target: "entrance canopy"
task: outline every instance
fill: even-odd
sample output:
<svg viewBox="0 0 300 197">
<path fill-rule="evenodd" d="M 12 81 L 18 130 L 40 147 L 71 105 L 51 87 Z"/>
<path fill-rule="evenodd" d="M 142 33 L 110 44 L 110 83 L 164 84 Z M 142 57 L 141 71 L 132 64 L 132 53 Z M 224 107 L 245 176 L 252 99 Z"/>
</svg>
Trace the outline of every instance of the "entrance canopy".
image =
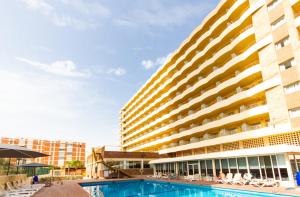
<svg viewBox="0 0 300 197">
<path fill-rule="evenodd" d="M 195 160 L 216 159 L 226 158 L 237 157 L 258 156 L 263 155 L 277 154 L 288 153 L 300 153 L 300 147 L 291 145 L 282 144 L 280 145 L 271 146 L 263 147 L 246 149 L 242 149 L 230 151 L 219 152 L 204 154 L 185 156 L 181 157 L 169 158 L 158 159 L 150 161 L 150 164 L 157 164 L 175 162 L 186 161 Z"/>
</svg>

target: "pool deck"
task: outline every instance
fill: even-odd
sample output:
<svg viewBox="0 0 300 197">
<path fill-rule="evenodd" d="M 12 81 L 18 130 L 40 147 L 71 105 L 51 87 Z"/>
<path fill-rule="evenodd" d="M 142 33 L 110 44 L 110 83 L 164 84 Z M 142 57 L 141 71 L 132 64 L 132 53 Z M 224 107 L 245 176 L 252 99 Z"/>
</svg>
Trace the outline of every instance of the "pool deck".
<svg viewBox="0 0 300 197">
<path fill-rule="evenodd" d="M 245 190 L 259 192 L 266 192 L 275 194 L 279 194 L 296 196 L 300 196 L 300 188 L 292 189 L 289 190 L 283 187 L 266 187 L 262 188 L 256 187 L 249 185 L 242 186 L 238 185 L 224 184 L 219 184 L 214 182 L 198 181 L 188 181 L 181 179 L 154 179 L 146 177 L 136 177 L 138 178 L 126 179 L 92 179 L 73 181 L 64 181 L 62 185 L 55 182 L 51 187 L 46 187 L 41 190 L 34 195 L 34 197 L 73 197 L 75 193 L 77 197 L 89 197 L 89 195 L 78 183 L 83 183 L 102 182 L 109 181 L 132 180 L 142 180 L 140 179 L 149 180 L 156 180 L 169 182 L 186 183 L 190 184 L 210 186 L 215 187 L 231 189 Z"/>
<path fill-rule="evenodd" d="M 78 183 L 79 181 L 63 181 L 63 184 L 60 184 L 56 182 L 50 187 L 45 187 L 43 188 L 35 194 L 32 196 L 37 197 L 80 197 L 88 197 L 90 196 L 89 193 L 84 190 Z M 83 181 L 81 180 L 80 180 L 81 183 Z"/>
</svg>

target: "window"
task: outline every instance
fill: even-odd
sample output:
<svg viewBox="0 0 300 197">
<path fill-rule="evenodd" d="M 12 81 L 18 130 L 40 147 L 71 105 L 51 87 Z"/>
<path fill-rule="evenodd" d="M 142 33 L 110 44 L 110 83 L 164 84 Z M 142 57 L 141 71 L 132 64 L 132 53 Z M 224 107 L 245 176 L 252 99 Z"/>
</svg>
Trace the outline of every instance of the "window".
<svg viewBox="0 0 300 197">
<path fill-rule="evenodd" d="M 295 62 L 294 58 L 292 58 L 288 60 L 284 62 L 283 62 L 280 64 L 279 65 L 280 71 L 283 71 L 292 67 L 295 66 Z"/>
<path fill-rule="evenodd" d="M 298 108 L 291 109 L 289 110 L 290 116 L 291 118 L 300 117 L 300 107 L 296 107 Z"/>
<path fill-rule="evenodd" d="M 248 160 L 250 172 L 253 176 L 255 178 L 261 178 L 260 169 L 260 168 L 259 164 L 258 159 L 257 157 L 248 157 Z"/>
<path fill-rule="evenodd" d="M 289 37 L 286 37 L 282 39 L 276 43 L 275 44 L 275 48 L 278 50 L 286 46 L 290 43 L 289 41 Z"/>
<path fill-rule="evenodd" d="M 247 173 L 247 167 L 246 158 L 237 158 L 238 167 L 239 171 L 239 173 L 243 174 Z"/>
<path fill-rule="evenodd" d="M 295 83 L 285 86 L 284 89 L 286 94 L 289 94 L 300 90 L 300 82 L 295 82 Z"/>
<path fill-rule="evenodd" d="M 282 1 L 280 0 L 274 0 L 268 4 L 267 7 L 268 11 L 269 11 L 275 7 L 277 6 L 275 5 L 277 5 Z"/>
<path fill-rule="evenodd" d="M 284 15 L 282 16 L 273 22 L 272 21 L 271 26 L 273 30 L 280 26 L 281 25 L 285 23 L 285 19 Z"/>
</svg>

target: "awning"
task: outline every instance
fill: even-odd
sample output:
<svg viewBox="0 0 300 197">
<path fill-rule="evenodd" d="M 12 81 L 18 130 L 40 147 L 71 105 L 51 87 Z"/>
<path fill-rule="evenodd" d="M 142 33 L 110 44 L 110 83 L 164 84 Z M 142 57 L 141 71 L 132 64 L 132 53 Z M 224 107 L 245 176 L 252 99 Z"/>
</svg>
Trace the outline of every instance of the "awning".
<svg viewBox="0 0 300 197">
<path fill-rule="evenodd" d="M 246 149 L 242 149 L 230 151 L 219 152 L 204 154 L 193 155 L 180 157 L 158 159 L 150 161 L 150 164 L 168 163 L 172 162 L 187 161 L 196 160 L 217 159 L 228 158 L 239 157 L 254 156 L 269 155 L 273 154 L 294 153 L 300 153 L 300 147 L 291 145 L 281 144 L 283 145 L 278 145 L 263 147 Z"/>
</svg>

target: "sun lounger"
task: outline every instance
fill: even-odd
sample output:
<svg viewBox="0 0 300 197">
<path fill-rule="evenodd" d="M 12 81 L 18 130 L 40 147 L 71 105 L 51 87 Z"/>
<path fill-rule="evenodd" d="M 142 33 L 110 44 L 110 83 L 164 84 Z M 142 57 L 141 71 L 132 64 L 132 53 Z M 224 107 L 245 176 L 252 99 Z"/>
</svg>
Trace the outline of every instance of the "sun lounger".
<svg viewBox="0 0 300 197">
<path fill-rule="evenodd" d="M 176 179 L 177 177 L 177 175 L 172 173 L 171 175 L 170 173 L 168 178 L 171 179 Z"/>
<path fill-rule="evenodd" d="M 28 197 L 32 196 L 32 194 L 28 192 L 19 191 L 13 190 L 5 190 L 3 186 L 1 184 L 0 186 L 0 192 L 3 197 Z"/>
<path fill-rule="evenodd" d="M 199 181 L 200 179 L 200 175 L 198 174 L 194 174 L 196 175 L 189 175 L 188 178 L 189 181 Z"/>
<path fill-rule="evenodd" d="M 184 176 L 184 180 L 186 180 L 190 181 L 191 178 L 192 180 L 192 175 L 186 175 L 188 176 Z"/>
<path fill-rule="evenodd" d="M 267 179 L 262 181 L 260 186 L 258 186 L 262 188 L 263 187 L 278 187 L 279 185 L 279 181 L 272 179 Z"/>
<path fill-rule="evenodd" d="M 231 182 L 233 178 L 233 174 L 231 173 L 227 173 L 225 179 L 223 179 L 219 182 L 222 183 L 230 183 Z"/>
<path fill-rule="evenodd" d="M 240 173 L 236 173 L 231 181 L 229 181 L 229 183 L 234 184 L 240 184 L 241 180 L 242 182 L 242 177 Z"/>
<path fill-rule="evenodd" d="M 243 176 L 243 177 L 239 184 L 244 185 L 245 185 L 251 182 L 252 176 L 253 175 L 249 173 L 245 173 Z"/>
<path fill-rule="evenodd" d="M 251 185 L 255 186 L 260 187 L 260 186 L 263 182 L 265 180 L 261 179 L 252 179 L 249 183 L 249 185 Z"/>
<path fill-rule="evenodd" d="M 35 192 L 39 191 L 37 189 L 33 188 L 17 188 L 12 185 L 11 182 L 7 182 L 6 184 L 8 193 L 9 193 L 9 196 L 13 194 L 18 194 L 20 196 L 32 196 Z"/>
</svg>

